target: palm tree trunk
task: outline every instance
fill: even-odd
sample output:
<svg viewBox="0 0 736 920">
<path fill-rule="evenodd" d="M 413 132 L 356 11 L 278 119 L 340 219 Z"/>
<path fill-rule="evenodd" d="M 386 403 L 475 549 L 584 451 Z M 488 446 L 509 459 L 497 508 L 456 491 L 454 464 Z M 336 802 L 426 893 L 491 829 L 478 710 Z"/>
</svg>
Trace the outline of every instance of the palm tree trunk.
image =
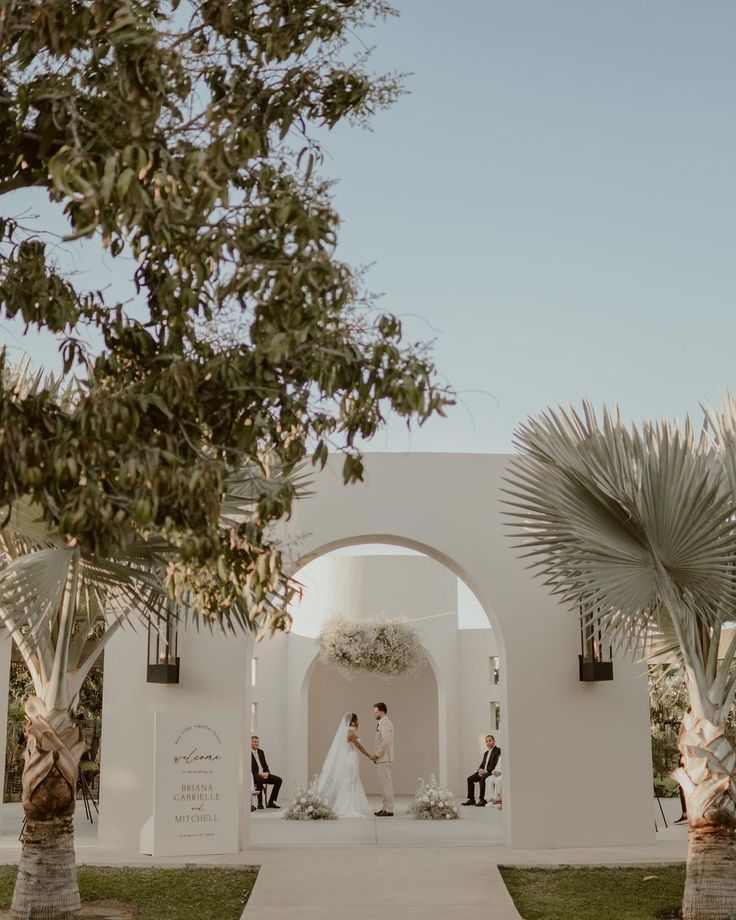
<svg viewBox="0 0 736 920">
<path fill-rule="evenodd" d="M 42 700 L 32 696 L 26 704 L 26 733 L 27 743 L 23 776 L 23 804 L 26 822 L 22 836 L 22 853 L 10 915 L 15 920 L 69 920 L 78 916 L 81 909 L 75 862 L 73 820 L 80 758 L 84 750 L 82 734 L 68 710 L 48 710 Z"/>
<path fill-rule="evenodd" d="M 683 718 L 679 747 L 683 757 L 683 765 L 674 774 L 685 794 L 689 827 L 689 839 L 686 881 L 683 903 L 683 920 L 733 920 L 736 916 L 736 807 L 733 771 L 736 764 L 736 753 L 725 735 L 723 726 L 687 712 Z"/>
<path fill-rule="evenodd" d="M 35 920 L 71 920 L 79 917 L 81 906 L 75 861 L 73 819 L 72 815 L 46 820 L 28 819 L 22 834 L 22 853 L 10 915 L 13 920 L 26 920 L 31 917 Z"/>
<path fill-rule="evenodd" d="M 712 826 L 691 828 L 689 832 L 686 882 L 683 901 L 683 920 L 732 920 L 736 915 L 736 835 L 732 828 Z"/>
</svg>

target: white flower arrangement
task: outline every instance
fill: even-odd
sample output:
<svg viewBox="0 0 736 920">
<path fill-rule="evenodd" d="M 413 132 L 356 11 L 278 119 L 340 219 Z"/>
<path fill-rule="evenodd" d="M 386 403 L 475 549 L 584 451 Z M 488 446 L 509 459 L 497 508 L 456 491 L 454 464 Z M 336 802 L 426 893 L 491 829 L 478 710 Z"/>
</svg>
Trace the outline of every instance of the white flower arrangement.
<svg viewBox="0 0 736 920">
<path fill-rule="evenodd" d="M 288 820 L 333 820 L 337 817 L 332 809 L 317 793 L 315 787 L 311 786 L 307 788 L 299 787 L 293 800 L 282 816 Z"/>
<path fill-rule="evenodd" d="M 416 819 L 425 820 L 452 820 L 459 818 L 459 810 L 453 799 L 453 794 L 447 789 L 439 785 L 433 774 L 427 781 L 420 779 L 410 811 Z"/>
<path fill-rule="evenodd" d="M 420 639 L 414 630 L 404 619 L 372 620 L 355 621 L 339 615 L 330 619 L 325 625 L 319 637 L 320 657 L 323 662 L 338 669 L 349 677 L 356 671 L 370 672 L 386 679 L 412 673 L 424 664 L 426 658 Z"/>
</svg>

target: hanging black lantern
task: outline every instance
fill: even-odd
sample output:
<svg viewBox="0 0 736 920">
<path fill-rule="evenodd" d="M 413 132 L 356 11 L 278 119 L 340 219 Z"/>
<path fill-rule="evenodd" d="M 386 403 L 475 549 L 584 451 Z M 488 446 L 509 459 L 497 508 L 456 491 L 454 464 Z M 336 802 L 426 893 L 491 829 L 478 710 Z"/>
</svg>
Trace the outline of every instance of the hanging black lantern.
<svg viewBox="0 0 736 920">
<path fill-rule="evenodd" d="M 609 644 L 604 650 L 604 638 L 601 628 L 585 618 L 581 604 L 580 612 L 581 646 L 583 651 L 579 656 L 579 680 L 585 682 L 608 681 L 613 680 L 613 671 L 612 650 Z"/>
<path fill-rule="evenodd" d="M 172 605 L 167 608 L 165 616 L 156 620 L 150 619 L 148 625 L 148 651 L 147 682 L 173 684 L 179 684 L 179 674 L 180 660 L 177 653 L 178 649 L 178 616 Z"/>
</svg>

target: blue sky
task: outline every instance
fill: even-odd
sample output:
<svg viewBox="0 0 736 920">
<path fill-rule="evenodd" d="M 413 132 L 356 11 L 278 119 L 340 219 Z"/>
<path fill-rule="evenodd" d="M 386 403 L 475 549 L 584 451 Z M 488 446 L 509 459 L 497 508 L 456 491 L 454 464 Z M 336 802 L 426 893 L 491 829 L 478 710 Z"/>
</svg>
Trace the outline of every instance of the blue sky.
<svg viewBox="0 0 736 920">
<path fill-rule="evenodd" d="M 466 408 L 410 438 L 394 429 L 388 446 L 438 450 L 507 450 L 517 421 L 549 404 L 590 399 L 595 403 L 619 404 L 631 419 L 696 411 L 701 399 L 715 401 L 734 380 L 736 197 L 733 168 L 736 161 L 736 5 L 731 2 L 517 0 L 503 3 L 492 0 L 403 0 L 402 17 L 375 32 L 377 65 L 414 72 L 406 82 L 412 93 L 375 121 L 373 134 L 339 133 L 330 143 L 339 211 L 344 215 L 343 254 L 355 261 L 376 260 L 370 280 L 391 310 L 423 317 L 410 322 L 411 331 L 435 336 L 437 362 L 463 396 Z"/>
<path fill-rule="evenodd" d="M 452 0 L 397 0 L 402 15 L 371 31 L 375 68 L 409 72 L 407 96 L 373 121 L 373 130 L 340 129 L 327 137 L 327 172 L 339 180 L 334 195 L 343 221 L 341 255 L 355 264 L 371 264 L 369 287 L 384 294 L 381 305 L 403 316 L 410 336 L 434 339 L 439 369 L 461 394 L 462 404 L 445 419 L 409 436 L 400 424 L 373 442 L 370 449 L 508 451 L 516 423 L 548 405 L 591 399 L 595 405 L 619 403 L 627 417 L 682 416 L 704 400 L 717 402 L 724 388 L 736 383 L 733 371 L 735 334 L 736 152 L 736 5 L 730 0 L 616 0 Z"/>
</svg>

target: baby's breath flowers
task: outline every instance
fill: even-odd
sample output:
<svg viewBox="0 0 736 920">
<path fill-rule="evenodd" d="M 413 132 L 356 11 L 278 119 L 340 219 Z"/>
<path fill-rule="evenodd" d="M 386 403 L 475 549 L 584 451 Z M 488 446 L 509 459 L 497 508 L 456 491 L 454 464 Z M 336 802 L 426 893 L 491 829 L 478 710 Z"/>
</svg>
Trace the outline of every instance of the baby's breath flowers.
<svg viewBox="0 0 736 920">
<path fill-rule="evenodd" d="M 357 671 L 369 672 L 385 678 L 389 678 L 412 673 L 422 666 L 426 659 L 420 640 L 413 628 L 403 619 L 369 620 L 357 621 L 341 616 L 335 616 L 326 623 L 319 637 L 320 657 L 323 662 L 340 670 L 348 677 Z"/>
</svg>

